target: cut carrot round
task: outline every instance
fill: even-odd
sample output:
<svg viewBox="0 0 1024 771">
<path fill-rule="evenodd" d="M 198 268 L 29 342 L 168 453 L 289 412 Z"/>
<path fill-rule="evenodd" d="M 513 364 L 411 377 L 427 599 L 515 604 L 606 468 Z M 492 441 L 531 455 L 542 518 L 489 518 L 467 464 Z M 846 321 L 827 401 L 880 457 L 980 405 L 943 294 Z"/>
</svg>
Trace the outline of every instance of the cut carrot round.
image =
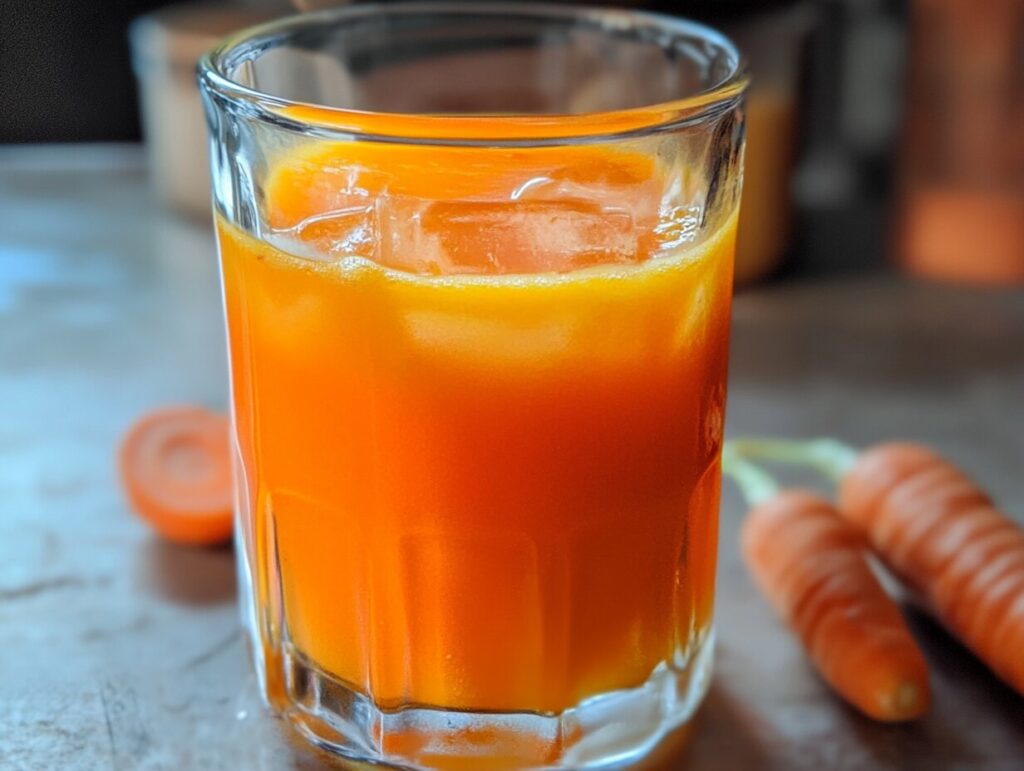
<svg viewBox="0 0 1024 771">
<path fill-rule="evenodd" d="M 232 491 L 228 419 L 224 416 L 199 407 L 171 407 L 149 413 L 136 422 L 123 438 L 119 454 L 119 469 L 123 488 L 134 511 L 161 535 L 171 541 L 187 544 L 213 544 L 228 541 L 232 532 Z"/>
</svg>

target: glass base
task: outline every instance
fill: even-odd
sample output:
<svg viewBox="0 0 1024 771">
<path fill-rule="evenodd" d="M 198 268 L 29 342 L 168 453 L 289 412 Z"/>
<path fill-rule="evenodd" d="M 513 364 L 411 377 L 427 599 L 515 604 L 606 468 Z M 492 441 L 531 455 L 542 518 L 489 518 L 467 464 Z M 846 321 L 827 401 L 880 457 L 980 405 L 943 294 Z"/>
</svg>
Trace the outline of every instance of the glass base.
<svg viewBox="0 0 1024 771">
<path fill-rule="evenodd" d="M 692 718 L 710 682 L 714 640 L 710 631 L 688 656 L 658 666 L 643 686 L 594 696 L 559 714 L 500 712 L 489 713 L 457 711 L 418 706 L 383 712 L 364 694 L 320 671 L 294 651 L 283 655 L 285 703 L 282 714 L 299 733 L 318 747 L 349 759 L 395 768 L 412 770 L 445 768 L 472 769 L 603 769 L 624 767 L 643 760 L 667 737 Z"/>
</svg>

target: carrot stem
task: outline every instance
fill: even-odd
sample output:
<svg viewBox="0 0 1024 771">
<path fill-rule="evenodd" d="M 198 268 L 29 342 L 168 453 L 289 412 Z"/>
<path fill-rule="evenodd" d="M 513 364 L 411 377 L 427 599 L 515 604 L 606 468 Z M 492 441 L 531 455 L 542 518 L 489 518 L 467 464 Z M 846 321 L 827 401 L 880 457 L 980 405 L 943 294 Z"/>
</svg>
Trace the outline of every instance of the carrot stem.
<svg viewBox="0 0 1024 771">
<path fill-rule="evenodd" d="M 742 457 L 734 446 L 732 441 L 727 441 L 723 447 L 722 458 L 722 469 L 735 483 L 751 508 L 775 496 L 779 493 L 779 487 L 775 479 L 761 468 Z"/>
<path fill-rule="evenodd" d="M 834 482 L 838 482 L 855 463 L 859 455 L 858 451 L 842 442 L 828 437 L 809 440 L 793 440 L 749 437 L 731 440 L 732 447 L 737 454 L 761 460 L 811 467 Z"/>
</svg>

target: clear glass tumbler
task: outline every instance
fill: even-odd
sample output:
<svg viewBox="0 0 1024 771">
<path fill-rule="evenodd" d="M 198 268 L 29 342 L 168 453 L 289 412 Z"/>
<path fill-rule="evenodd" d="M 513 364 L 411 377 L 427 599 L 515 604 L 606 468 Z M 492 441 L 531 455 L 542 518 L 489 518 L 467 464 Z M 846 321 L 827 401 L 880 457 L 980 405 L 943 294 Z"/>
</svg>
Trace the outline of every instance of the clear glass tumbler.
<svg viewBox="0 0 1024 771">
<path fill-rule="evenodd" d="M 348 7 L 277 21 L 231 38 L 203 60 L 199 71 L 211 136 L 214 201 L 229 337 L 237 477 L 237 534 L 244 612 L 266 701 L 311 742 L 346 757 L 405 768 L 598 768 L 639 760 L 694 713 L 708 683 L 733 255 L 742 166 L 744 72 L 735 47 L 718 33 L 695 23 L 643 13 L 549 5 L 412 3 Z"/>
</svg>

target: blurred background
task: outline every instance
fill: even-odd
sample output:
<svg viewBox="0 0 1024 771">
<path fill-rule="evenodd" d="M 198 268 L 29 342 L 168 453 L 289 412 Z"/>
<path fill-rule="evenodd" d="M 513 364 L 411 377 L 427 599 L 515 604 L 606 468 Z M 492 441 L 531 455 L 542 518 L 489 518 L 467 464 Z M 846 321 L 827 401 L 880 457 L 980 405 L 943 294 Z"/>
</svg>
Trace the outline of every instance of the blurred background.
<svg viewBox="0 0 1024 771">
<path fill-rule="evenodd" d="M 893 255 L 915 272 L 947 279 L 989 283 L 1024 281 L 1024 4 L 1018 0 L 801 0 L 696 0 L 681 2 L 619 0 L 617 4 L 694 17 L 721 26 L 737 38 L 750 60 L 753 72 L 746 188 L 744 230 L 737 270 L 741 284 L 771 275 L 839 273 L 869 270 Z M 5 0 L 0 45 L 0 143 L 137 141 L 148 135 L 158 192 L 179 209 L 205 212 L 201 125 L 192 85 L 192 62 L 210 43 L 235 28 L 295 8 L 286 0 L 251 0 L 183 5 L 154 0 L 103 2 L 56 0 Z M 976 245 L 979 237 L 986 245 L 985 265 L 963 259 L 961 244 Z M 140 115 L 150 116 L 146 132 Z"/>
</svg>

